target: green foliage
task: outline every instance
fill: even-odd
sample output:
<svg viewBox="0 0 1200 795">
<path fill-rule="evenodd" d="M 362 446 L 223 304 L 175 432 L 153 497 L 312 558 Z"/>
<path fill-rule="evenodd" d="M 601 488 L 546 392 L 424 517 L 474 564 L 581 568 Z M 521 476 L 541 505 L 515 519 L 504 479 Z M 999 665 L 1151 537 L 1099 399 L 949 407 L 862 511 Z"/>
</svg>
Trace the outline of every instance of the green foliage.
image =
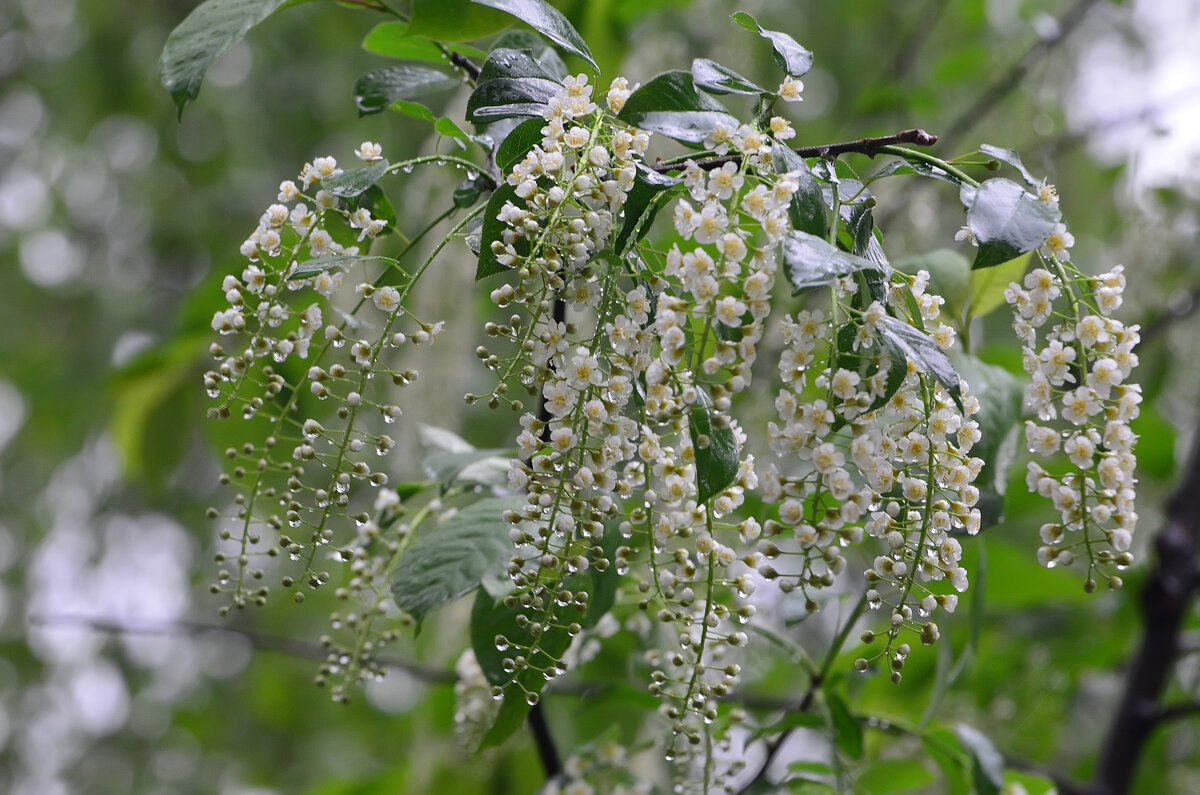
<svg viewBox="0 0 1200 795">
<path fill-rule="evenodd" d="M 419 621 L 429 613 L 475 590 L 486 573 L 501 567 L 511 553 L 506 524 L 498 518 L 504 511 L 518 508 L 525 502 L 520 496 L 480 500 L 462 509 L 450 519 L 434 528 L 427 528 L 410 547 L 402 558 L 393 575 L 393 592 L 397 605 Z M 446 478 L 443 468 L 439 468 L 439 474 Z"/>
<path fill-rule="evenodd" d="M 800 45 L 787 33 L 765 29 L 751 15 L 744 12 L 737 12 L 731 17 L 736 23 L 747 30 L 757 33 L 771 42 L 774 57 L 780 69 L 786 74 L 792 77 L 799 77 L 805 75 L 813 64 L 813 54 Z"/>
<path fill-rule="evenodd" d="M 733 429 L 727 426 L 721 427 L 714 424 L 711 398 L 703 388 L 697 388 L 696 401 L 688 415 L 688 426 L 696 463 L 697 499 L 701 502 L 707 501 L 733 483 L 737 475 L 739 463 L 739 446 Z"/>
<path fill-rule="evenodd" d="M 1018 184 L 1003 178 L 994 178 L 984 182 L 976 189 L 964 186 L 961 199 L 968 212 L 967 226 L 980 248 L 971 268 L 976 269 L 992 267 L 1039 248 L 1046 240 L 1062 216 L 1056 205 L 1033 196 Z"/>
<path fill-rule="evenodd" d="M 783 243 L 783 260 L 787 277 L 793 288 L 793 296 L 817 287 L 827 285 L 833 277 L 849 275 L 865 271 L 872 271 L 886 275 L 889 269 L 876 262 L 839 249 L 822 238 L 802 231 L 792 231 Z"/>
<path fill-rule="evenodd" d="M 354 88 L 355 102 L 361 114 L 378 113 L 399 100 L 408 100 L 456 88 L 460 83 L 457 79 L 439 70 L 412 64 L 384 67 L 362 75 L 356 82 Z"/>
<path fill-rule="evenodd" d="M 639 128 L 664 135 L 677 141 L 693 144 L 702 142 L 706 136 L 719 126 L 736 127 L 738 121 L 729 114 L 721 104 L 707 95 L 697 91 L 691 74 L 683 71 L 669 71 L 656 77 L 640 87 L 628 98 L 620 114 L 621 119 Z"/>
<path fill-rule="evenodd" d="M 566 18 L 545 0 L 472 0 L 477 4 L 494 8 L 514 16 L 569 52 L 585 61 L 594 69 L 598 67 L 587 45 L 579 34 Z"/>
</svg>

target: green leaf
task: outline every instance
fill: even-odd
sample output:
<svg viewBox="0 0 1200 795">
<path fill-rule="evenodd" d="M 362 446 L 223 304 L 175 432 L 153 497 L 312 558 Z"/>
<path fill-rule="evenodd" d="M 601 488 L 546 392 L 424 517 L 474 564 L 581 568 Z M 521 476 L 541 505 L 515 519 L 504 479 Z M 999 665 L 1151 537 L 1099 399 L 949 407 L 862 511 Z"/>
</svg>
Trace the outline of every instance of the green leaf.
<svg viewBox="0 0 1200 795">
<path fill-rule="evenodd" d="M 543 0 L 472 0 L 477 4 L 503 11 L 517 18 L 566 50 L 584 60 L 598 71 L 598 67 L 585 41 L 560 12 Z"/>
<path fill-rule="evenodd" d="M 922 737 L 922 743 L 928 755 L 940 769 L 946 781 L 949 795 L 971 795 L 972 789 L 967 769 L 969 758 L 955 734 L 947 729 L 940 729 L 929 733 Z"/>
<path fill-rule="evenodd" d="M 996 795 L 1004 785 L 1004 761 L 1002 756 L 988 737 L 972 727 L 961 723 L 955 726 L 955 733 L 970 756 L 974 787 L 978 795 Z"/>
<path fill-rule="evenodd" d="M 708 59 L 697 58 L 693 61 L 691 72 L 694 84 L 698 88 L 716 94 L 732 94 L 759 95 L 768 93 L 747 79 L 727 67 Z"/>
<path fill-rule="evenodd" d="M 709 111 L 723 113 L 727 111 L 717 100 L 696 91 L 691 73 L 679 70 L 674 70 L 660 74 L 633 92 L 627 100 L 620 114 L 621 119 L 637 124 L 636 119 L 645 114 L 653 112 L 682 111 Z"/>
<path fill-rule="evenodd" d="M 780 142 L 774 142 L 773 147 L 773 165 L 777 173 L 793 173 L 799 179 L 799 188 L 792 198 L 789 208 L 789 217 L 794 229 L 824 238 L 828 235 L 826 205 L 820 183 L 816 180 L 804 159 L 791 149 Z"/>
<path fill-rule="evenodd" d="M 968 210 L 967 226 L 980 246 L 972 269 L 992 267 L 1038 248 L 1046 241 L 1061 216 L 1058 206 L 1051 202 L 1045 202 L 1031 195 L 1017 183 L 1000 177 L 984 181 L 975 192 L 964 191 L 965 204 Z"/>
<path fill-rule="evenodd" d="M 540 117 L 549 99 L 558 92 L 560 85 L 553 81 L 540 78 L 498 78 L 477 84 L 467 103 L 467 119 L 477 124 L 490 122 L 497 119 L 527 116 Z"/>
<path fill-rule="evenodd" d="M 658 199 L 663 193 L 682 181 L 678 178 L 670 177 L 652 170 L 639 163 L 637 169 L 634 185 L 630 190 L 622 207 L 623 223 L 613 248 L 618 252 L 624 251 L 630 238 L 641 223 L 639 235 L 644 235 L 649 231 L 653 217 L 661 206 Z M 651 217 L 642 222 L 643 216 L 648 213 Z"/>
<path fill-rule="evenodd" d="M 186 446 L 179 443 L 180 428 L 185 427 L 194 408 L 193 387 L 199 368 L 194 354 L 208 335 L 202 333 L 199 338 L 193 335 L 183 335 L 141 353 L 115 373 L 109 386 L 113 406 L 109 419 L 109 430 L 127 476 L 142 479 L 155 486 L 164 484 L 186 453 Z"/>
<path fill-rule="evenodd" d="M 434 126 L 436 131 L 441 135 L 461 141 L 467 141 L 471 140 L 471 136 L 460 128 L 453 120 L 447 117 L 437 118 Z"/>
<path fill-rule="evenodd" d="M 436 43 L 426 38 L 410 35 L 408 22 L 383 22 L 376 25 L 363 39 L 362 47 L 369 52 L 389 57 L 405 60 L 414 60 L 441 64 L 446 62 L 446 57 Z"/>
<path fill-rule="evenodd" d="M 517 79 L 535 78 L 550 81 L 561 89 L 561 79 L 554 71 L 551 64 L 544 63 L 532 49 L 513 49 L 497 47 L 493 49 L 481 67 L 478 84 L 502 78 Z"/>
<path fill-rule="evenodd" d="M 344 198 L 353 198 L 366 191 L 388 172 L 390 165 L 386 160 L 379 160 L 365 166 L 346 170 L 341 173 L 321 180 L 321 187 L 334 195 Z"/>
<path fill-rule="evenodd" d="M 808 289 L 828 284 L 832 278 L 862 271 L 870 271 L 886 274 L 888 270 L 877 262 L 840 250 L 822 238 L 802 231 L 791 231 L 783 240 L 783 256 L 785 271 L 793 287 L 793 296 Z"/>
<path fill-rule="evenodd" d="M 495 158 L 497 166 L 503 174 L 508 174 L 514 165 L 523 160 L 533 146 L 540 144 L 543 139 L 542 130 L 546 122 L 540 118 L 531 118 L 522 122 L 509 133 L 500 144 L 497 150 Z"/>
<path fill-rule="evenodd" d="M 561 82 L 569 73 L 566 66 L 557 52 L 541 37 L 531 31 L 517 29 L 506 32 L 493 42 L 490 49 L 494 51 L 502 49 L 521 50 L 527 50 L 531 52 L 534 59 L 548 72 L 550 77 Z"/>
<path fill-rule="evenodd" d="M 813 54 L 799 44 L 788 34 L 762 28 L 752 15 L 744 12 L 738 12 L 732 15 L 732 20 L 742 27 L 769 40 L 772 44 L 774 58 L 781 69 L 789 76 L 800 77 L 809 71 L 813 62 Z"/>
<path fill-rule="evenodd" d="M 440 451 L 427 456 L 423 462 L 423 468 L 429 477 L 440 482 L 445 489 L 462 476 L 466 479 L 491 485 L 500 485 L 507 482 L 507 473 L 512 450 L 503 448 L 477 449 L 462 452 Z M 471 470 L 475 472 L 474 476 L 469 475 Z M 490 470 L 486 475 L 483 470 Z"/>
<path fill-rule="evenodd" d="M 429 108 L 422 104 L 417 102 L 402 99 L 395 101 L 388 105 L 388 109 L 393 110 L 413 118 L 431 123 L 435 122 L 437 117 Z"/>
<path fill-rule="evenodd" d="M 501 565 L 514 551 L 508 535 L 509 525 L 501 518 L 504 511 L 520 508 L 526 501 L 520 497 L 484 499 L 465 508 L 446 522 L 422 534 L 403 555 L 392 576 L 393 595 L 398 606 L 418 620 L 475 589 L 486 572 Z"/>
<path fill-rule="evenodd" d="M 330 255 L 310 259 L 296 264 L 287 275 L 288 280 L 310 277 L 329 270 L 352 266 L 357 263 L 371 261 L 382 261 L 398 265 L 398 260 L 389 257 L 376 255 Z"/>
<path fill-rule="evenodd" d="M 504 14 L 473 3 L 468 0 L 412 0 L 409 33 L 440 41 L 453 42 L 470 41 L 492 34 L 511 24 L 511 18 Z"/>
<path fill-rule="evenodd" d="M 505 203 L 516 199 L 515 187 L 504 182 L 494 191 L 484 212 L 479 249 L 479 258 L 476 274 L 477 281 L 492 275 L 505 272 L 511 269 L 497 261 L 496 255 L 492 250 L 492 243 L 503 239 L 503 231 L 508 227 L 498 217 Z M 518 253 L 525 253 L 529 243 L 522 238 L 517 241 L 516 246 Z"/>
<path fill-rule="evenodd" d="M 829 710 L 833 731 L 834 743 L 838 750 L 848 757 L 855 760 L 862 758 L 863 750 L 863 732 L 861 723 L 852 715 L 847 704 L 837 693 L 828 689 L 825 694 L 825 699 Z"/>
<path fill-rule="evenodd" d="M 548 626 L 540 637 L 537 650 L 531 653 L 525 650 L 533 645 L 534 639 L 528 628 L 518 624 L 518 616 L 526 612 L 519 603 L 509 608 L 481 588 L 476 595 L 470 619 L 471 644 L 481 668 L 492 685 L 505 686 L 504 701 L 495 723 L 483 739 L 482 747 L 489 747 L 504 741 L 521 726 L 530 708 L 524 697 L 525 692 L 539 693 L 547 682 L 539 671 L 557 663 L 572 640 L 563 626 Z M 504 670 L 504 660 L 522 654 L 526 655 L 530 667 L 518 674 L 516 684 L 510 684 L 513 675 Z M 559 611 L 560 621 L 576 620 L 569 607 Z M 510 645 L 505 651 L 497 649 L 495 641 L 498 635 L 505 637 Z"/>
<path fill-rule="evenodd" d="M 169 35 L 159 61 L 159 73 L 161 82 L 174 98 L 180 117 L 186 104 L 196 98 L 206 72 L 218 57 L 246 35 L 249 30 L 290 1 L 288 0 L 207 0 L 192 11 Z"/>
<path fill-rule="evenodd" d="M 404 64 L 385 67 L 365 74 L 358 78 L 354 86 L 355 101 L 361 115 L 377 113 L 398 100 L 407 100 L 458 87 L 462 83 L 456 77 L 429 67 L 413 64 Z"/>
<path fill-rule="evenodd" d="M 903 175 L 916 175 L 940 180 L 957 186 L 962 184 L 960 179 L 941 169 L 922 161 L 908 161 L 898 157 L 885 163 L 868 174 L 863 180 L 868 184 L 877 180 L 898 174 Z"/>
<path fill-rule="evenodd" d="M 877 336 L 881 343 L 890 350 L 893 357 L 910 359 L 944 386 L 961 410 L 961 399 L 958 374 L 946 353 L 942 350 L 932 338 L 904 321 L 887 315 L 879 321 L 877 328 Z"/>
<path fill-rule="evenodd" d="M 1036 187 L 1039 183 L 1028 170 L 1023 163 L 1019 155 L 1015 150 L 1002 148 L 982 143 L 978 149 L 981 153 L 1012 166 L 1018 171 L 1029 186 Z"/>
<path fill-rule="evenodd" d="M 919 759 L 890 759 L 874 762 L 864 767 L 859 774 L 856 781 L 859 789 L 871 795 L 887 795 L 919 789 L 923 792 L 933 782 L 935 777 Z"/>
<path fill-rule="evenodd" d="M 991 268 L 971 271 L 971 297 L 968 309 L 968 318 L 983 317 L 1005 304 L 1004 293 L 1010 283 L 1020 281 L 1027 268 L 1032 252 L 1028 253 Z"/>
<path fill-rule="evenodd" d="M 697 501 L 702 503 L 721 492 L 736 480 L 739 464 L 739 446 L 732 428 L 727 423 L 724 427 L 716 428 L 713 421 L 714 410 L 711 398 L 702 387 L 697 387 L 697 399 L 689 412 L 689 433 L 694 451 L 696 465 Z"/>
<path fill-rule="evenodd" d="M 691 143 L 699 143 L 721 124 L 735 130 L 740 124 L 719 102 L 707 95 L 697 91 L 690 73 L 676 70 L 661 74 L 639 88 L 630 95 L 619 116 L 623 121 L 646 130 L 660 133 L 675 140 Z"/>
<path fill-rule="evenodd" d="M 956 369 L 980 403 L 980 411 L 973 417 L 979 424 L 982 439 L 971 449 L 971 455 L 981 458 L 985 463 L 975 483 L 980 492 L 979 507 L 983 516 L 982 527 L 992 526 L 1003 520 L 1004 495 L 1008 481 L 1009 470 L 1015 458 L 1019 436 L 1023 389 L 1018 379 L 1002 367 L 985 363 L 973 356 L 958 353 L 952 360 Z"/>
</svg>

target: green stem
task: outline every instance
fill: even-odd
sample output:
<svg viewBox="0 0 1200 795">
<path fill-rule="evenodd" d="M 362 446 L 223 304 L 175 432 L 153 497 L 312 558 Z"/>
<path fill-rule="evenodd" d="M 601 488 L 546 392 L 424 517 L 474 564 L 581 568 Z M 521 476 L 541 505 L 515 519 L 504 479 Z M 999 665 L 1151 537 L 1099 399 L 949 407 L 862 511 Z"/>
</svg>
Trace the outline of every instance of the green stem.
<svg viewBox="0 0 1200 795">
<path fill-rule="evenodd" d="M 921 151 L 894 145 L 886 145 L 879 147 L 878 152 L 882 154 L 888 154 L 900 157 L 906 160 L 921 162 L 939 168 L 964 183 L 973 187 L 978 187 L 980 183 L 956 167 L 941 159 Z"/>
</svg>

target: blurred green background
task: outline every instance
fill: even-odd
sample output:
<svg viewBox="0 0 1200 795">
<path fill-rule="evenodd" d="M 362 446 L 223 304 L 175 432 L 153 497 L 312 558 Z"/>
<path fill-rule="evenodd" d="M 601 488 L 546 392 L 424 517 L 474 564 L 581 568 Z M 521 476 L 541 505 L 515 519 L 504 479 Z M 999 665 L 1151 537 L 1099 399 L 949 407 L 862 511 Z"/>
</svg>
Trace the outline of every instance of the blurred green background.
<svg viewBox="0 0 1200 795">
<path fill-rule="evenodd" d="M 334 706 L 311 682 L 317 664 L 303 656 L 327 625 L 328 604 L 279 599 L 230 623 L 259 637 L 205 631 L 188 622 L 216 625 L 212 528 L 205 519 L 228 429 L 207 427 L 201 380 L 219 272 L 237 263 L 237 250 L 280 183 L 316 154 L 347 158 L 362 139 L 381 141 L 391 160 L 433 148 L 430 127 L 394 113 L 358 118 L 351 90 L 357 76 L 386 62 L 358 44 L 380 15 L 325 1 L 280 12 L 221 58 L 180 122 L 155 66 L 166 35 L 193 7 L 191 0 L 117 5 L 103 0 L 3 0 L 0 4 L 0 255 L 5 266 L 0 374 L 0 791 L 32 795 L 67 793 L 257 793 L 530 792 L 542 783 L 531 741 L 521 735 L 500 749 L 469 757 L 453 743 L 453 689 L 440 678 L 467 645 L 464 610 L 454 608 L 393 655 L 424 667 L 374 683 L 348 707 Z M 944 135 L 936 153 L 946 158 L 988 143 L 1019 149 L 1031 170 L 1057 184 L 1076 242 L 1074 262 L 1097 273 L 1124 262 L 1131 282 L 1121 319 L 1143 323 L 1140 506 L 1144 550 L 1196 421 L 1200 384 L 1200 333 L 1189 313 L 1200 292 L 1196 247 L 1200 178 L 1200 9 L 1186 0 L 1136 2 L 984 0 L 804 0 L 578 0 L 560 3 L 597 54 L 605 76 L 641 81 L 703 55 L 764 81 L 773 73 L 768 49 L 728 20 L 733 10 L 751 11 L 765 26 L 788 31 L 817 55 L 794 120 L 801 145 L 921 128 Z M 1013 756 L 1080 776 L 1088 774 L 1138 629 L 1134 604 L 1140 570 L 1130 571 L 1125 592 L 1084 597 L 1077 574 L 1039 569 L 1033 557 L 1044 507 L 1025 493 L 1020 460 L 1007 499 L 1008 522 L 987 532 L 980 602 L 943 628 L 947 656 L 978 631 L 977 650 L 947 691 L 935 686 L 939 654 L 914 654 L 901 688 L 875 680 L 862 685 L 856 704 L 875 714 L 973 724 Z M 424 284 L 427 316 L 455 319 L 406 409 L 412 422 L 434 422 L 487 444 L 506 443 L 490 414 L 463 406 L 458 396 L 487 380 L 472 354 L 486 301 L 462 298 L 475 266 L 462 246 Z M 940 183 L 912 186 L 880 184 L 881 223 L 892 258 L 949 246 L 963 218 L 955 193 Z M 545 710 L 564 750 L 602 737 L 648 740 L 642 684 L 635 679 L 594 696 L 549 692 Z M 1139 792 L 1200 792 L 1200 747 L 1194 726 L 1182 721 L 1156 735 L 1143 765 Z M 420 172 L 390 186 L 403 231 L 419 230 L 444 203 L 456 179 Z M 795 677 L 785 657 L 764 643 L 746 686 L 758 694 L 796 695 Z M 985 359 L 1020 372 L 1019 354 L 1000 311 L 971 334 Z M 868 754 L 885 759 L 920 753 L 904 739 L 869 733 Z M 1172 693 L 1182 698 L 1200 684 L 1195 655 L 1182 660 Z M 791 635 L 820 653 L 829 628 L 804 626 Z M 461 116 L 466 89 L 435 99 L 442 115 Z"/>
</svg>

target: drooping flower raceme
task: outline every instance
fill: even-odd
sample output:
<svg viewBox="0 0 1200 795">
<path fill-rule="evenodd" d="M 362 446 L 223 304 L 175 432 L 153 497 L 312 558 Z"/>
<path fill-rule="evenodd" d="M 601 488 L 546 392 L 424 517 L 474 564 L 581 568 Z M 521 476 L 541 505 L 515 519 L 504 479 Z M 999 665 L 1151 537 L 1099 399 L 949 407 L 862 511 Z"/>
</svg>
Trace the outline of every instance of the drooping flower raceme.
<svg viewBox="0 0 1200 795">
<path fill-rule="evenodd" d="M 1034 418 L 1026 422 L 1025 437 L 1029 451 L 1039 458 L 1029 463 L 1026 480 L 1029 489 L 1051 501 L 1060 514 L 1059 521 L 1042 525 L 1039 559 L 1046 566 L 1070 565 L 1078 556 L 1086 560 L 1089 590 L 1095 587 L 1097 573 L 1115 588 L 1122 583 L 1116 572 L 1132 563 L 1130 548 L 1137 521 L 1134 499 L 1136 458 L 1133 452 L 1136 437 L 1128 424 L 1138 416 L 1142 390 L 1129 380 L 1137 363 L 1138 326 L 1127 326 L 1110 316 L 1121 304 L 1126 279 L 1121 267 L 1095 277 L 1084 276 L 1065 258 L 1069 235 L 1061 229 L 1054 234 L 1044 265 L 1029 272 L 1021 284 L 1011 283 L 1004 296 L 1014 311 L 1014 328 L 1022 343 L 1024 368 L 1030 377 L 1023 402 Z"/>
</svg>

